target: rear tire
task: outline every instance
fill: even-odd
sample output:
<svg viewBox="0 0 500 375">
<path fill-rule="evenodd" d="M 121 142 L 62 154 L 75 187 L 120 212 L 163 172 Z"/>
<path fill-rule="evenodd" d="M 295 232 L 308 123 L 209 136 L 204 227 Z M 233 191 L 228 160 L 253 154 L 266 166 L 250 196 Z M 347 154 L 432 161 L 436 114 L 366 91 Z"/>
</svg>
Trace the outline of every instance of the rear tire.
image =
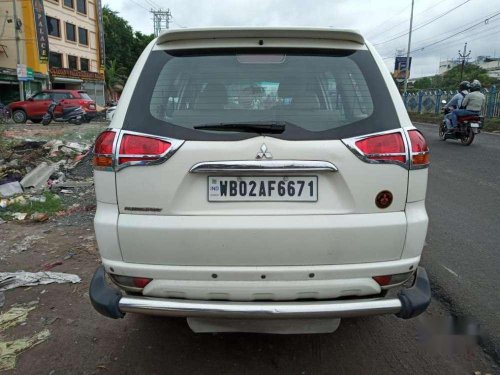
<svg viewBox="0 0 500 375">
<path fill-rule="evenodd" d="M 469 128 L 468 131 L 467 136 L 463 136 L 461 139 L 461 143 L 466 146 L 467 146 L 471 145 L 475 137 L 475 133 L 473 132 L 471 128 Z"/>
<path fill-rule="evenodd" d="M 51 123 L 51 119 L 43 119 L 42 121 L 42 125 L 43 125 L 45 126 L 50 124 Z"/>
<path fill-rule="evenodd" d="M 14 110 L 12 114 L 12 117 L 15 123 L 26 123 L 27 119 L 27 116 L 25 111 L 23 110 L 17 109 L 19 110 Z"/>
<path fill-rule="evenodd" d="M 439 126 L 439 136 L 440 140 L 445 141 L 446 141 L 446 137 L 445 135 L 447 130 L 445 124 L 443 123 L 442 122 Z"/>
</svg>

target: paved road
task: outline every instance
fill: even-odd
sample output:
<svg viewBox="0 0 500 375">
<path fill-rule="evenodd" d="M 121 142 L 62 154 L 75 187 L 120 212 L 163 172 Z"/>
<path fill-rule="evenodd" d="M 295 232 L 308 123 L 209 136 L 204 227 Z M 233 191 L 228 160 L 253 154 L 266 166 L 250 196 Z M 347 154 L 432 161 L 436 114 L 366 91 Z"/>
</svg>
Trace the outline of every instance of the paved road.
<svg viewBox="0 0 500 375">
<path fill-rule="evenodd" d="M 430 219 L 430 223 L 424 255 L 424 264 L 430 274 L 436 294 L 450 304 L 452 310 L 458 315 L 471 317 L 480 323 L 487 348 L 496 353 L 496 358 L 500 358 L 500 135 L 483 133 L 479 135 L 471 146 L 467 147 L 456 141 L 443 142 L 438 139 L 436 126 L 420 124 L 417 125 L 427 138 L 432 154 L 427 200 L 427 209 Z"/>
</svg>

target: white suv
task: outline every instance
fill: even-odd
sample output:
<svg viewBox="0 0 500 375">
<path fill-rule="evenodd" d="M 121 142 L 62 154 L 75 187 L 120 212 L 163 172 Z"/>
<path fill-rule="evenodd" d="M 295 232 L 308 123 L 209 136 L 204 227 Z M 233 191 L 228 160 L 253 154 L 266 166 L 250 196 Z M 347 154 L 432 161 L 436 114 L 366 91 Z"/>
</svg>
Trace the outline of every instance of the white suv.
<svg viewBox="0 0 500 375">
<path fill-rule="evenodd" d="M 213 29 L 185 29 L 166 32 L 153 41 L 142 54 L 130 76 L 109 129 L 96 140 L 94 160 L 97 203 L 95 230 L 102 262 L 91 283 L 90 296 L 94 306 L 101 314 L 118 319 L 127 312 L 188 317 L 189 322 L 219 330 L 245 330 L 255 322 L 265 332 L 264 323 L 287 322 L 280 327 L 328 320 L 337 322 L 342 317 L 394 313 L 406 319 L 424 312 L 430 301 L 429 280 L 419 263 L 428 225 L 425 202 L 429 157 L 426 141 L 411 123 L 394 82 L 378 53 L 357 31 L 303 28 L 221 28 Z M 385 291 L 400 285 L 400 292 L 389 299 Z M 121 291 L 106 283 L 106 273 Z"/>
</svg>

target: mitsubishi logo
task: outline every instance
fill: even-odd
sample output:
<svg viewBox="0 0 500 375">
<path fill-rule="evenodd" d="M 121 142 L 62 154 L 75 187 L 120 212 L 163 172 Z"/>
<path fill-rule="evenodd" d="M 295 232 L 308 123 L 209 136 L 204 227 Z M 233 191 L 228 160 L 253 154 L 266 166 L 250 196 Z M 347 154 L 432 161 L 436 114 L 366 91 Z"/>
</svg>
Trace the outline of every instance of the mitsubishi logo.
<svg viewBox="0 0 500 375">
<path fill-rule="evenodd" d="M 261 145 L 260 150 L 257 154 L 256 157 L 256 159 L 272 159 L 273 157 L 271 153 L 269 152 L 268 151 L 267 146 L 264 144 Z"/>
</svg>

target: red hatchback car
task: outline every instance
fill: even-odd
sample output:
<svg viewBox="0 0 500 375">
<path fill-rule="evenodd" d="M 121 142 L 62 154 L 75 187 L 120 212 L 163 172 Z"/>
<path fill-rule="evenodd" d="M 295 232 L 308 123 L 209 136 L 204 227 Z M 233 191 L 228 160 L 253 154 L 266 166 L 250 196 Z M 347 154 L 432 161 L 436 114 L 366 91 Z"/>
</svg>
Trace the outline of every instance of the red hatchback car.
<svg viewBox="0 0 500 375">
<path fill-rule="evenodd" d="M 13 120 L 17 123 L 25 123 L 28 119 L 35 123 L 40 123 L 51 102 L 55 101 L 59 103 L 55 109 L 55 116 L 61 115 L 63 107 L 81 106 L 85 110 L 87 121 L 96 116 L 96 103 L 85 91 L 79 90 L 60 90 L 44 90 L 37 93 L 28 99 L 24 101 L 13 102 L 8 105 L 11 111 Z"/>
</svg>

